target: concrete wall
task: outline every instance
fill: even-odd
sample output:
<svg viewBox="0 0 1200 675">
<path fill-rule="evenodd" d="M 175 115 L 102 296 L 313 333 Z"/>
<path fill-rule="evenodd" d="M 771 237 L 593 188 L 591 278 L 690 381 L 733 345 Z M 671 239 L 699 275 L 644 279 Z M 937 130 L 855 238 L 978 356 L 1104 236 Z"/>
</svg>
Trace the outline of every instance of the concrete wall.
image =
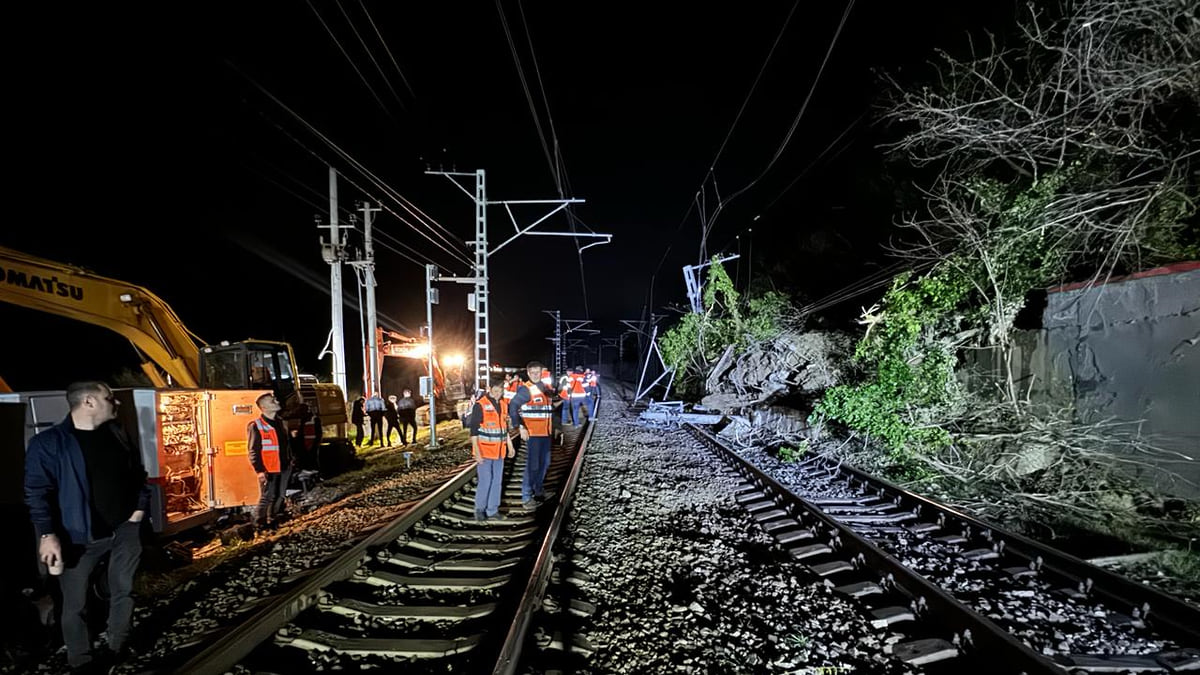
<svg viewBox="0 0 1200 675">
<path fill-rule="evenodd" d="M 1100 285 L 1073 285 L 1049 292 L 1041 331 L 1022 331 L 1016 337 L 1012 361 L 1023 392 L 1029 391 L 1031 400 L 1070 407 L 1080 421 L 1119 420 L 1139 423 L 1129 425 L 1126 432 L 1152 437 L 1156 446 L 1181 453 L 1194 459 L 1155 460 L 1159 467 L 1200 485 L 1200 380 L 1200 262 L 1167 267 Z M 983 350 L 967 358 L 966 379 L 972 388 L 1003 372 L 996 354 Z M 1169 482 L 1151 472 L 1137 472 L 1148 481 L 1181 496 L 1200 497 L 1200 486 Z M 1122 452 L 1121 438 L 1114 434 L 1114 452 Z"/>
</svg>

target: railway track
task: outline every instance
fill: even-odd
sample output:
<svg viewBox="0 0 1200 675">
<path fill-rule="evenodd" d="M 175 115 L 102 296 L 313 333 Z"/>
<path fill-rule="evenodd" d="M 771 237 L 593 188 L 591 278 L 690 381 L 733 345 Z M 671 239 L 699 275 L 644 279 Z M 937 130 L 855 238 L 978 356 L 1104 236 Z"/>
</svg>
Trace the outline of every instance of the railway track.
<svg viewBox="0 0 1200 675">
<path fill-rule="evenodd" d="M 894 657 L 931 672 L 1022 673 L 1167 673 L 1200 671 L 1200 609 L 1022 536 L 995 528 L 973 517 L 879 479 L 815 455 L 801 464 L 808 499 L 797 495 L 705 431 L 691 425 L 693 435 L 735 469 L 743 477 L 736 501 L 796 559 L 806 562 L 810 572 L 860 604 L 874 625 L 908 635 L 891 647 Z M 1079 645 L 1095 647 L 1082 652 Z"/>
<path fill-rule="evenodd" d="M 561 524 L 563 507 L 575 485 L 591 429 L 591 425 L 567 431 L 563 446 L 554 448 L 546 480 L 547 490 L 560 492 L 534 513 L 522 511 L 520 488 L 525 453 L 506 463 L 501 512 L 510 516 L 502 521 L 475 522 L 473 506 L 475 466 L 467 467 L 399 517 L 385 525 L 328 564 L 306 573 L 287 592 L 262 599 L 245 608 L 246 620 L 154 671 L 205 674 L 233 672 L 285 673 L 403 667 L 406 672 L 512 672 L 524 643 L 529 610 L 538 604 L 550 569 L 548 552 Z"/>
</svg>

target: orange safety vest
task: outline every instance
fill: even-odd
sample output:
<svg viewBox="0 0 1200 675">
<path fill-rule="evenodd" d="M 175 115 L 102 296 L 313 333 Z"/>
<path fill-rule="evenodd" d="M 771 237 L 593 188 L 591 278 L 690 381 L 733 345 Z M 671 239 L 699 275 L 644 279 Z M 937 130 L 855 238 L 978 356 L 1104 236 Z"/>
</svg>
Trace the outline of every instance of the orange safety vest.
<svg viewBox="0 0 1200 675">
<path fill-rule="evenodd" d="M 477 434 L 479 451 L 481 456 L 486 459 L 500 459 L 505 455 L 507 434 L 504 424 L 504 403 L 498 410 L 488 397 L 479 399 L 478 404 L 482 410 L 482 417 Z"/>
<path fill-rule="evenodd" d="M 261 459 L 268 473 L 277 473 L 281 472 L 280 451 L 280 444 L 276 428 L 260 416 L 253 421 L 259 432 L 261 440 Z"/>
<path fill-rule="evenodd" d="M 570 398 L 583 398 L 588 396 L 584 385 L 585 381 L 584 375 L 581 373 L 573 373 L 569 375 Z"/>
<path fill-rule="evenodd" d="M 518 378 L 514 378 L 505 388 L 503 395 L 503 398 L 507 401 L 512 399 L 520 388 L 521 384 L 521 380 Z"/>
<path fill-rule="evenodd" d="M 551 400 L 536 383 L 530 383 L 526 385 L 529 391 L 530 400 L 522 405 L 520 413 L 525 425 L 531 436 L 551 436 L 551 431 L 553 406 Z"/>
</svg>

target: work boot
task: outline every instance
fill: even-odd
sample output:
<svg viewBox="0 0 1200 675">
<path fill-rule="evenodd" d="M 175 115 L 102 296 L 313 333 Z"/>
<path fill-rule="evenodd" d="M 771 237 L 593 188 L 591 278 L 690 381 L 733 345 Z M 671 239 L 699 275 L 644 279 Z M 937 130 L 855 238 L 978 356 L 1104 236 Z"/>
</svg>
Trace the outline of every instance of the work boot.
<svg viewBox="0 0 1200 675">
<path fill-rule="evenodd" d="M 539 504 L 536 500 L 536 498 L 532 498 L 522 503 L 522 508 L 526 511 L 534 511 L 538 508 Z"/>
<path fill-rule="evenodd" d="M 510 518 L 502 513 L 498 512 L 495 514 L 487 516 L 487 521 L 490 522 L 500 523 L 504 523 L 510 520 Z"/>
<path fill-rule="evenodd" d="M 485 522 L 489 519 L 484 512 L 476 511 L 475 514 L 475 522 Z"/>
</svg>

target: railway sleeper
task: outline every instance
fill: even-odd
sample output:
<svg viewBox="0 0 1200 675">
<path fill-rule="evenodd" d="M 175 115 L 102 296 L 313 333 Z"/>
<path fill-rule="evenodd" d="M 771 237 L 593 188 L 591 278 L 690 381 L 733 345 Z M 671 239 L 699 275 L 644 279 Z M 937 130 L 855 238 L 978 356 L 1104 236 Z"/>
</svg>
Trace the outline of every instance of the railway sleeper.
<svg viewBox="0 0 1200 675">
<path fill-rule="evenodd" d="M 1054 657 L 1054 661 L 1068 671 L 1081 670 L 1090 673 L 1165 673 L 1200 672 L 1200 650 L 1189 648 L 1180 650 L 1155 654 L 1137 655 L 1079 654 Z"/>
<path fill-rule="evenodd" d="M 569 648 L 565 642 L 562 631 L 554 631 L 551 635 L 539 628 L 534 636 L 534 642 L 540 650 L 562 652 L 567 651 L 587 657 L 595 653 L 596 649 L 584 636 L 577 634 L 571 636 Z"/>
<path fill-rule="evenodd" d="M 440 571 L 462 573 L 495 573 L 515 567 L 524 560 L 520 557 L 513 557 L 501 559 L 466 558 L 458 558 L 436 561 L 400 553 L 385 552 L 376 559 L 381 563 L 387 564 L 429 572 Z"/>
<path fill-rule="evenodd" d="M 464 577 L 464 578 L 398 574 L 385 571 L 359 568 L 354 574 L 350 581 L 367 585 L 384 587 L 399 586 L 410 588 L 447 590 L 445 591 L 493 589 L 501 587 L 509 581 L 511 577 L 506 575 L 476 578 Z"/>
<path fill-rule="evenodd" d="M 899 642 L 891 646 L 891 653 L 901 661 L 914 666 L 923 666 L 958 657 L 960 653 L 957 647 L 949 642 L 938 638 L 927 638 L 906 642 Z"/>
<path fill-rule="evenodd" d="M 912 609 L 907 607 L 895 606 L 888 606 L 869 610 L 870 616 L 870 624 L 876 628 L 882 628 L 890 626 L 894 624 L 906 621 L 914 621 L 916 617 Z"/>
<path fill-rule="evenodd" d="M 460 529 L 448 529 L 435 525 L 429 525 L 422 528 L 419 533 L 424 536 L 440 540 L 451 540 L 457 538 L 464 538 L 507 541 L 516 538 L 530 538 L 535 531 L 536 527 L 528 527 L 520 529 L 481 529 L 477 525 L 486 525 L 486 521 L 482 523 L 476 523 L 477 527 Z"/>
<path fill-rule="evenodd" d="M 440 542 L 418 537 L 414 537 L 405 543 L 406 547 L 431 553 L 450 553 L 458 555 L 467 554 L 486 555 L 509 554 L 518 552 L 526 548 L 531 540 L 527 537 L 515 541 L 458 543 Z"/>
<path fill-rule="evenodd" d="M 464 606 L 424 606 L 402 605 L 384 605 L 356 599 L 337 598 L 325 593 L 316 606 L 321 611 L 348 617 L 364 616 L 387 621 L 443 621 L 460 622 L 473 619 L 480 619 L 491 615 L 497 607 L 497 603 L 488 603 Z"/>
<path fill-rule="evenodd" d="M 275 637 L 275 643 L 311 651 L 323 652 L 332 651 L 347 655 L 375 656 L 393 658 L 426 659 L 440 659 L 467 652 L 475 648 L 483 640 L 483 634 L 452 640 L 350 638 L 327 631 L 304 629 L 297 634 L 292 631 L 285 630 Z"/>
<path fill-rule="evenodd" d="M 910 520 L 914 520 L 918 518 L 916 514 L 910 511 L 900 512 L 836 516 L 838 520 L 848 524 L 873 524 L 878 523 L 899 524 Z"/>
<path fill-rule="evenodd" d="M 572 599 L 568 601 L 567 609 L 568 613 L 575 616 L 585 618 L 594 615 L 598 609 L 596 605 L 579 599 Z M 562 606 L 560 600 L 548 595 L 542 599 L 542 609 L 548 614 L 559 614 L 562 610 Z"/>
<path fill-rule="evenodd" d="M 884 594 L 884 589 L 879 585 L 870 581 L 862 581 L 836 587 L 833 590 L 838 593 L 854 599 L 860 599 L 864 597 Z"/>
</svg>

